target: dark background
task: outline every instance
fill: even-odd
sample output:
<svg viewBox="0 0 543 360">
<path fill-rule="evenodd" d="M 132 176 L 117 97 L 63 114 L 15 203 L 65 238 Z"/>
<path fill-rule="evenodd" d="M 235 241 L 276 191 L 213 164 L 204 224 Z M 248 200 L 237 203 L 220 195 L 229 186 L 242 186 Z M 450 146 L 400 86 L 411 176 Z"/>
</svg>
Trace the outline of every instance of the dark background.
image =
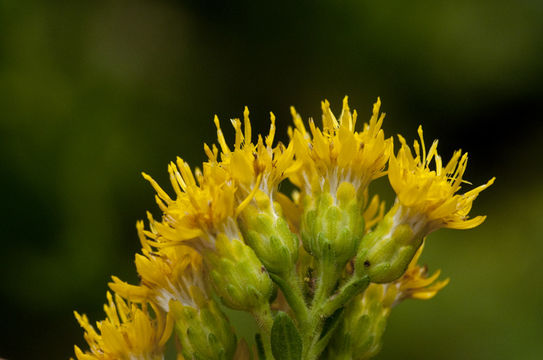
<svg viewBox="0 0 543 360">
<path fill-rule="evenodd" d="M 87 347 L 71 311 L 87 312 L 93 321 L 104 317 L 101 308 L 111 273 L 133 282 L 137 281 L 132 259 L 138 248 L 135 221 L 144 217 L 147 209 L 158 215 L 151 188 L 139 175 L 143 169 L 167 187 L 167 163 L 179 154 L 195 167 L 204 160 L 202 144 L 214 142 L 213 114 L 218 114 L 226 128 L 230 118 L 242 116 L 243 105 L 249 106 L 255 133 L 267 130 L 270 110 L 278 116 L 279 137 L 286 141 L 286 127 L 290 124 L 289 105 L 295 105 L 304 118 L 320 119 L 320 101 L 326 97 L 338 114 L 345 94 L 364 122 L 369 118 L 372 103 L 380 95 L 387 117 L 383 128 L 389 136 L 400 133 L 412 140 L 419 124 L 423 124 L 427 141 L 440 138 L 440 151 L 446 160 L 457 147 L 471 153 L 466 178 L 477 185 L 496 175 L 497 183 L 479 197 L 471 214 L 488 214 L 486 223 L 472 231 L 443 230 L 430 236 L 423 259 L 433 269 L 441 268 L 452 283 L 431 301 L 407 301 L 393 311 L 380 359 L 541 359 L 543 352 L 542 229 L 541 144 L 543 140 L 542 82 L 543 78 L 543 1 L 510 1 L 277 1 L 267 4 L 251 1 L 236 1 L 227 6 L 221 1 L 0 1 L 0 148 L 2 207 L 0 266 L 0 356 L 9 359 L 66 359 L 73 354 L 73 343 Z"/>
</svg>

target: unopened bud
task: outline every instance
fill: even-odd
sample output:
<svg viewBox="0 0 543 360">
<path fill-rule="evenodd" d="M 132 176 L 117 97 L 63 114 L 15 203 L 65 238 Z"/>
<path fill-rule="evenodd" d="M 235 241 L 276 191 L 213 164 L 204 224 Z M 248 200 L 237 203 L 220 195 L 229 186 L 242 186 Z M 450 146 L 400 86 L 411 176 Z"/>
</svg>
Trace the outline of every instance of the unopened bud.
<svg viewBox="0 0 543 360">
<path fill-rule="evenodd" d="M 236 348 L 236 337 L 233 329 L 225 316 L 213 300 L 209 300 L 200 308 L 195 308 L 188 306 L 184 306 L 180 303 L 176 301 L 171 301 L 170 306 L 171 312 L 175 320 L 175 329 L 181 345 L 181 351 L 185 359 L 194 359 L 227 360 L 233 359 Z"/>
<path fill-rule="evenodd" d="M 328 358 L 333 359 L 348 359 L 361 360 L 370 359 L 378 353 L 382 345 L 382 336 L 385 330 L 390 311 L 390 307 L 384 305 L 386 295 L 382 285 L 373 284 L 366 289 L 365 293 L 357 296 L 346 307 L 343 320 L 331 341 L 328 348 Z"/>
<path fill-rule="evenodd" d="M 422 244 L 424 235 L 415 229 L 407 222 L 402 221 L 399 204 L 396 204 L 379 223 L 374 231 L 370 232 L 363 238 L 356 258 L 355 271 L 359 274 L 365 274 L 369 276 L 371 282 L 378 283 L 387 283 L 396 280 L 404 273 L 415 254 L 418 249 Z"/>
<path fill-rule="evenodd" d="M 337 265 L 342 266 L 355 255 L 357 247 L 364 232 L 364 220 L 362 215 L 363 201 L 357 195 L 355 187 L 350 182 L 343 182 L 339 186 L 335 194 L 328 192 L 323 192 L 312 196 L 308 194 L 305 199 L 304 213 L 302 220 L 302 239 L 305 249 L 318 259 L 328 258 L 333 260 Z"/>
<path fill-rule="evenodd" d="M 295 265 L 298 255 L 298 237 L 292 233 L 286 220 L 282 215 L 281 206 L 276 202 L 272 203 L 267 195 L 262 192 L 258 192 L 255 196 L 256 204 L 251 204 L 243 211 L 242 218 L 243 218 L 242 225 L 245 240 L 265 266 L 268 271 L 278 274 L 286 272 Z"/>
<path fill-rule="evenodd" d="M 265 268 L 260 261 L 251 248 L 240 240 L 236 239 L 229 239 L 224 233 L 217 236 L 215 245 L 216 249 L 204 255 L 204 260 L 209 270 L 211 281 L 216 292 L 226 306 L 238 310 L 250 311 L 255 309 L 268 302 L 273 291 L 273 284 Z"/>
</svg>

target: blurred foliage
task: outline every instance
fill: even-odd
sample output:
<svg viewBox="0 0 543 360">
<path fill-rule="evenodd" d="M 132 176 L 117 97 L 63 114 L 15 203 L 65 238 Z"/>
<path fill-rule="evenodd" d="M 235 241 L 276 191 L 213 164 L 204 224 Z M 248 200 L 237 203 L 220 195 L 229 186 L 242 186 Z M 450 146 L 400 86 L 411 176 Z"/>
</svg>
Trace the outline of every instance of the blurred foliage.
<svg viewBox="0 0 543 360">
<path fill-rule="evenodd" d="M 83 345 L 82 334 L 71 314 L 75 308 L 98 320 L 110 274 L 136 282 L 132 256 L 139 249 L 134 224 L 148 209 L 157 214 L 152 189 L 138 175 L 142 169 L 167 184 L 166 164 L 178 154 L 196 166 L 203 160 L 202 142 L 214 142 L 213 113 L 224 121 L 241 116 L 244 104 L 249 106 L 256 133 L 268 128 L 268 111 L 275 111 L 283 141 L 290 120 L 289 105 L 295 105 L 302 116 L 320 118 L 319 101 L 326 97 L 339 112 L 341 98 L 347 93 L 362 119 L 368 118 L 375 97 L 381 96 L 386 113 L 385 130 L 391 135 L 400 132 L 412 140 L 418 123 L 423 123 L 427 139 L 438 137 L 445 159 L 459 146 L 471 154 L 467 178 L 478 184 L 496 174 L 498 183 L 479 200 L 473 213 L 489 215 L 488 222 L 473 232 L 443 231 L 430 236 L 423 259 L 452 278 L 452 283 L 432 301 L 404 303 L 393 312 L 380 359 L 406 358 L 429 359 L 539 359 L 543 353 L 543 327 L 541 277 L 542 232 L 541 145 L 543 138 L 542 82 L 543 78 L 543 3 L 536 1 L 396 1 L 382 2 L 348 1 L 250 2 L 138 0 L 130 1 L 59 1 L 5 0 L 0 3 L 0 155 L 3 191 L 0 308 L 0 356 L 10 359 L 57 359 L 71 356 L 73 343 Z"/>
</svg>

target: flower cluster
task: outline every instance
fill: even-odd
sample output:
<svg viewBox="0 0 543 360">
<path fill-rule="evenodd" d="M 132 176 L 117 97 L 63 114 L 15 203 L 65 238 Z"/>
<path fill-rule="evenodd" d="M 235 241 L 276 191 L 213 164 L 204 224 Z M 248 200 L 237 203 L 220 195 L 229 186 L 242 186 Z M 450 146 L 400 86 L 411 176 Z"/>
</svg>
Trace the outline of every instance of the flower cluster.
<svg viewBox="0 0 543 360">
<path fill-rule="evenodd" d="M 269 133 L 254 140 L 247 107 L 242 118 L 230 120 L 235 132 L 234 146 L 229 146 L 216 116 L 218 146 L 203 145 L 207 159 L 200 168 L 193 169 L 180 158 L 168 165 L 173 197 L 148 175 L 143 174 L 156 191 L 156 202 L 163 215 L 158 220 L 148 213 L 148 227 L 138 221 L 137 228 L 142 248 L 134 260 L 141 283 L 131 285 L 114 276 L 109 284 L 114 296 L 108 293 L 107 318 L 93 327 L 85 315 L 75 315 L 84 330 L 89 349 L 86 353 L 75 347 L 77 360 L 127 359 L 150 360 L 163 358 L 165 344 L 174 332 L 179 359 L 250 359 L 256 354 L 260 359 L 366 359 L 375 355 L 381 347 L 381 338 L 391 309 L 406 299 L 430 299 L 447 284 L 449 280 L 438 280 L 439 271 L 431 275 L 418 262 L 425 237 L 440 228 L 470 229 L 484 222 L 484 216 L 469 218 L 473 200 L 495 180 L 460 194 L 468 156 L 457 150 L 445 166 L 437 152 L 437 140 L 427 151 L 420 126 L 412 151 L 403 137 L 399 136 L 400 149 L 394 153 L 394 139 L 384 135 L 380 99 L 375 103 L 370 120 L 357 130 L 357 113 L 351 111 L 345 97 L 341 115 L 336 119 L 327 100 L 322 103 L 322 128 L 311 120 L 306 124 L 292 107 L 294 126 L 288 129 L 288 143 L 275 142 L 275 117 L 272 113 Z M 224 307 L 248 312 L 255 318 L 260 329 L 254 350 L 238 338 L 224 311 Z M 370 196 L 369 185 L 374 180 L 386 175 L 397 198 L 387 213 L 377 194 Z M 289 181 L 297 188 L 291 195 L 278 191 L 283 181 Z"/>
</svg>

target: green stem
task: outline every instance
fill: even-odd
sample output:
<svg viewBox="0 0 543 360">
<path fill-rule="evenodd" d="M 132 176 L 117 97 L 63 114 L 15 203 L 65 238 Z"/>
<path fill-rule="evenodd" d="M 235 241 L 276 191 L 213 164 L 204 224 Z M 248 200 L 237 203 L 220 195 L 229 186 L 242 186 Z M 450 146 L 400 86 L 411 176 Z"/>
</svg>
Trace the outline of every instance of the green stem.
<svg viewBox="0 0 543 360">
<path fill-rule="evenodd" d="M 286 299 L 294 314 L 300 328 L 305 328 L 309 320 L 309 311 L 303 295 L 300 281 L 293 267 L 291 270 L 282 276 L 270 273 L 270 276 L 274 282 L 278 285 Z"/>
<path fill-rule="evenodd" d="M 342 321 L 344 314 L 343 310 L 338 317 L 334 320 L 332 325 L 322 337 L 316 338 L 317 342 L 313 344 L 309 350 L 308 358 L 313 359 L 317 359 L 325 349 L 329 342 L 332 336 L 339 325 Z"/>
<path fill-rule="evenodd" d="M 318 274 L 317 285 L 312 303 L 312 309 L 318 308 L 326 299 L 330 294 L 333 290 L 339 278 L 339 274 L 338 267 L 333 261 L 325 261 L 328 259 L 323 259 L 319 264 Z"/>
<path fill-rule="evenodd" d="M 369 278 L 365 275 L 360 277 L 355 274 L 339 289 L 337 293 L 330 297 L 326 297 L 322 299 L 315 297 L 313 305 L 310 314 L 310 323 L 303 335 L 303 341 L 304 349 L 302 358 L 305 360 L 316 360 L 327 345 L 329 338 L 328 334 L 321 338 L 321 334 L 325 319 L 332 315 L 335 311 L 342 307 L 355 296 L 365 290 L 369 284 Z M 326 286 L 326 283 L 320 286 Z"/>
<path fill-rule="evenodd" d="M 275 360 L 272 353 L 271 342 L 271 331 L 273 324 L 273 318 L 269 304 L 262 304 L 261 308 L 258 308 L 251 312 L 257 323 L 261 331 L 261 338 L 265 356 L 265 360 Z"/>
<path fill-rule="evenodd" d="M 368 287 L 369 283 L 369 277 L 365 275 L 361 277 L 354 275 L 338 290 L 338 292 L 327 300 L 323 305 L 319 312 L 321 316 L 326 317 L 330 316 L 338 309 L 342 307 L 351 299 L 358 294 L 364 291 Z"/>
<path fill-rule="evenodd" d="M 310 318 L 310 322 L 307 327 L 303 333 L 302 340 L 303 347 L 302 354 L 302 360 L 313 360 L 317 358 L 312 350 L 313 347 L 320 336 L 322 329 L 323 321 L 320 319 L 315 317 L 314 311 L 311 311 Z"/>
<path fill-rule="evenodd" d="M 319 311 L 327 300 L 337 283 L 340 275 L 338 267 L 333 260 L 324 258 L 319 261 L 317 284 L 309 315 L 309 320 L 306 327 L 302 330 L 303 352 L 302 359 L 307 360 L 312 360 L 317 359 L 320 353 L 316 346 L 320 338 L 325 319 Z"/>
</svg>

